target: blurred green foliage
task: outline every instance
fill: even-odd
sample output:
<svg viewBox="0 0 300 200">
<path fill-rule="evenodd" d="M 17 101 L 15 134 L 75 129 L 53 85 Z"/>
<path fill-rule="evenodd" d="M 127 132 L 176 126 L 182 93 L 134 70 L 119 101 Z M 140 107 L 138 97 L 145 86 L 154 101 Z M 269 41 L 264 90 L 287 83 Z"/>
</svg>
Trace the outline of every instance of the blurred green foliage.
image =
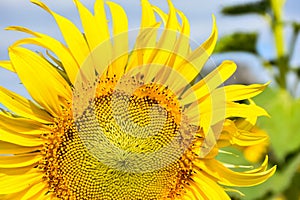
<svg viewBox="0 0 300 200">
<path fill-rule="evenodd" d="M 239 32 L 237 33 L 233 33 L 233 34 L 222 37 L 218 43 L 217 44 L 215 49 L 215 53 L 223 52 L 242 51 L 243 51 L 256 54 L 257 52 L 256 48 L 257 38 L 257 33 L 243 33 Z"/>
<path fill-rule="evenodd" d="M 296 100 L 285 90 L 274 91 L 274 90 L 269 89 L 265 91 L 255 99 L 256 102 L 267 110 L 272 119 L 264 118 L 259 119 L 259 125 L 263 127 L 268 133 L 272 142 L 271 145 L 272 150 L 277 162 L 281 164 L 285 163 L 286 156 L 300 149 L 299 125 L 300 121 L 300 100 Z"/>
<path fill-rule="evenodd" d="M 270 1 L 268 0 L 269 1 L 262 0 L 264 1 L 257 1 L 257 2 L 241 4 L 232 6 L 224 7 L 221 12 L 226 15 L 234 15 L 253 14 L 259 14 L 264 15 L 270 8 Z"/>
<path fill-rule="evenodd" d="M 268 155 L 270 165 L 277 165 L 277 170 L 274 176 L 264 183 L 255 187 L 238 189 L 247 196 L 243 197 L 236 193 L 232 193 L 232 199 L 263 200 L 273 200 L 277 199 L 286 200 L 300 200 L 300 99 L 294 96 L 294 90 L 300 81 L 300 66 L 291 66 L 291 60 L 294 54 L 295 46 L 300 30 L 300 22 L 285 22 L 283 16 L 283 9 L 285 0 L 262 0 L 251 3 L 246 3 L 225 7 L 221 10 L 224 15 L 237 16 L 248 14 L 257 14 L 261 16 L 269 22 L 269 27 L 273 34 L 276 51 L 276 56 L 269 60 L 260 55 L 256 49 L 257 39 L 258 35 L 255 33 L 234 33 L 221 38 L 216 49 L 216 53 L 231 52 L 246 52 L 258 56 L 263 67 L 279 72 L 273 76 L 277 87 L 267 89 L 260 95 L 254 99 L 256 103 L 267 110 L 271 118 L 264 117 L 258 120 L 258 126 L 266 131 L 270 137 L 270 143 Z M 242 152 L 236 149 L 233 153 L 238 156 L 226 155 L 222 155 L 219 159 L 234 163 L 242 163 L 245 165 L 253 165 L 244 159 L 243 160 Z M 288 87 L 288 80 L 287 75 L 294 73 L 299 80 L 292 87 Z M 284 28 L 288 26 L 293 30 L 289 42 L 284 35 Z"/>
</svg>

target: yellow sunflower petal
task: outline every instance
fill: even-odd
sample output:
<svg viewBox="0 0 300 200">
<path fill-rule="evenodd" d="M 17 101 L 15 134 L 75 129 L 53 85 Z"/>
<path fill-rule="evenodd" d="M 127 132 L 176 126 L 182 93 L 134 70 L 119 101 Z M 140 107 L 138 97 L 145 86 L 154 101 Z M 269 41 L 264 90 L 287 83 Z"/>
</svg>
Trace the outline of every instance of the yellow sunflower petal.
<svg viewBox="0 0 300 200">
<path fill-rule="evenodd" d="M 58 116 L 61 112 L 61 108 L 59 104 L 59 96 L 67 100 L 71 98 L 71 92 L 70 88 L 67 83 L 51 65 L 45 60 L 41 57 L 35 53 L 22 47 L 14 47 L 9 49 L 9 55 L 14 66 L 22 82 L 34 100 L 42 106 L 54 116 Z"/>
<path fill-rule="evenodd" d="M 245 173 L 253 174 L 266 171 L 268 167 L 268 156 L 266 155 L 264 160 L 262 164 L 258 167 L 254 169 L 244 172 Z"/>
<path fill-rule="evenodd" d="M 258 132 L 256 133 L 250 130 L 239 128 L 236 125 L 237 121 L 234 122 L 230 120 L 226 120 L 224 123 L 223 128 L 223 132 L 220 139 L 225 139 L 232 144 L 235 144 L 241 146 L 250 146 L 260 144 L 261 142 L 265 142 L 268 138 L 268 136 L 263 132 Z M 227 136 L 227 138 L 223 137 L 226 136 Z M 237 120 L 240 121 L 242 120 Z"/>
<path fill-rule="evenodd" d="M 135 42 L 135 46 L 129 57 L 128 64 L 126 67 L 125 72 L 127 72 L 138 66 L 143 66 L 144 64 L 148 64 L 148 61 L 155 48 L 157 40 L 157 36 L 160 25 L 159 21 L 152 27 L 141 29 L 137 38 Z"/>
<path fill-rule="evenodd" d="M 6 175 L 7 176 L 21 175 L 24 174 L 32 173 L 32 171 L 34 167 L 35 166 L 29 166 L 14 168 L 0 168 L 0 176 Z"/>
<path fill-rule="evenodd" d="M 0 141 L 0 154 L 14 154 L 27 153 L 36 151 L 41 149 L 42 148 L 41 146 L 31 147 L 22 146 L 18 145 L 8 142 Z"/>
<path fill-rule="evenodd" d="M 138 36 L 135 42 L 135 50 L 131 53 L 128 64 L 126 67 L 126 72 L 127 72 L 133 68 L 139 66 L 141 66 L 146 63 L 154 50 L 157 40 L 157 36 L 158 28 L 160 27 L 161 23 L 156 21 L 154 10 L 151 4 L 150 4 L 148 0 L 143 0 L 141 1 L 142 11 L 141 28 Z"/>
<path fill-rule="evenodd" d="M 169 9 L 170 10 L 168 15 L 166 16 L 168 17 L 166 22 L 165 29 L 162 34 L 161 38 L 160 38 L 156 47 L 152 53 L 152 54 L 147 62 L 148 63 L 160 64 L 165 65 L 169 59 L 172 54 L 172 52 L 168 52 L 167 50 L 173 50 L 175 46 L 174 45 L 176 42 L 178 25 L 179 25 L 176 14 L 176 10 L 173 5 L 171 1 L 168 1 Z"/>
<path fill-rule="evenodd" d="M 25 188 L 25 190 L 14 193 L 7 194 L 5 195 L 1 195 L 0 193 L 0 199 L 3 200 L 19 199 L 22 199 L 22 195 L 23 197 L 24 195 L 25 194 L 27 190 Z"/>
<path fill-rule="evenodd" d="M 34 135 L 39 135 L 43 132 L 41 131 L 49 130 L 49 128 L 41 123 L 33 120 L 19 117 L 14 117 L 0 112 L 0 130 L 2 126 L 3 127 L 6 129 L 11 130 L 13 130 L 19 133 Z"/>
<path fill-rule="evenodd" d="M 42 174 L 37 172 L 32 172 L 34 173 L 30 173 L 21 175 L 12 176 L 0 175 L 0 194 L 9 194 L 21 191 L 26 189 L 36 184 L 41 181 L 43 176 Z"/>
<path fill-rule="evenodd" d="M 168 66 L 172 66 L 176 69 L 178 64 L 183 62 L 183 59 L 187 57 L 187 56 L 190 52 L 190 41 L 189 37 L 190 33 L 190 26 L 188 20 L 184 14 L 181 11 L 177 10 L 176 11 L 179 16 L 180 16 L 182 23 L 182 25 L 180 29 L 180 33 L 179 37 L 176 42 L 174 52 L 171 56 L 171 57 L 168 63 Z"/>
<path fill-rule="evenodd" d="M 9 194 L 1 196 L 0 194 L 0 199 L 3 200 L 19 199 L 22 200 L 30 200 L 39 199 L 37 200 L 43 199 L 43 198 L 47 193 L 49 189 L 47 187 L 47 183 L 42 182 L 38 182 L 38 183 L 29 188 L 25 189 L 25 190 L 14 193 Z"/>
<path fill-rule="evenodd" d="M 259 94 L 266 88 L 269 83 L 265 84 L 252 84 L 247 86 L 245 85 L 231 85 L 225 86 L 222 88 L 217 89 L 214 93 L 222 92 L 223 94 L 225 90 L 226 96 L 226 100 L 229 101 L 237 101 L 251 98 Z"/>
<path fill-rule="evenodd" d="M 107 2 L 108 7 L 109 6 L 112 18 L 113 34 L 113 54 L 114 58 L 118 58 L 113 63 L 111 68 L 108 70 L 111 70 L 110 74 L 117 75 L 115 76 L 120 77 L 124 72 L 125 67 L 127 63 L 128 57 L 129 40 L 128 39 L 128 21 L 127 16 L 125 12 L 121 6 L 115 3 L 111 2 Z"/>
<path fill-rule="evenodd" d="M 251 132 L 245 131 L 240 131 L 241 134 L 232 138 L 232 143 L 241 146 L 250 146 L 259 144 L 263 142 L 267 141 L 268 137 L 266 136 L 259 136 L 255 135 Z"/>
<path fill-rule="evenodd" d="M 194 183 L 193 185 L 189 186 L 187 186 L 187 189 L 185 191 L 184 198 L 192 200 L 209 200 L 209 198 L 207 194 L 203 191 L 200 189 L 198 185 Z"/>
<path fill-rule="evenodd" d="M 0 156 L 0 168 L 14 168 L 30 166 L 37 163 L 42 159 L 42 155 L 38 153 L 39 154 L 33 153 L 29 153 L 31 154 L 27 154 L 8 156 Z"/>
<path fill-rule="evenodd" d="M 169 8 L 168 20 L 167 21 L 165 28 L 167 29 L 176 31 L 179 26 L 179 25 L 176 14 L 176 10 L 171 0 L 167 0 Z"/>
<path fill-rule="evenodd" d="M 227 192 L 236 193 L 242 197 L 245 197 L 245 194 L 244 194 L 240 191 L 236 189 L 230 188 L 225 188 L 223 189 Z"/>
<path fill-rule="evenodd" d="M 168 14 L 167 14 L 160 9 L 160 8 L 156 6 L 152 6 L 152 8 L 159 16 L 163 22 L 164 25 L 168 24 L 167 23 L 168 18 Z"/>
<path fill-rule="evenodd" d="M 275 166 L 270 169 L 269 170 L 256 173 L 252 173 L 236 172 L 231 170 L 227 168 L 222 164 L 220 162 L 213 159 L 209 159 L 211 160 L 206 160 L 205 162 L 201 162 L 197 163 L 202 170 L 213 176 L 218 179 L 220 184 L 223 184 L 229 186 L 251 186 L 259 184 L 265 181 L 274 174 L 276 170 L 276 166 Z"/>
<path fill-rule="evenodd" d="M 226 109 L 226 118 L 231 117 L 240 117 L 245 118 L 250 117 L 265 116 L 269 116 L 267 112 L 262 108 L 258 106 L 250 104 L 251 105 L 242 104 L 231 102 L 227 102 Z"/>
<path fill-rule="evenodd" d="M 25 193 L 22 197 L 22 199 L 38 199 L 40 198 L 36 198 L 41 195 L 45 195 L 47 187 L 48 187 L 47 183 L 41 182 L 40 182 L 34 185 L 25 192 Z"/>
<path fill-rule="evenodd" d="M 195 182 L 195 184 L 199 185 L 199 186 L 206 194 L 209 198 L 209 199 L 230 200 L 230 198 L 226 193 L 222 187 L 220 186 L 214 181 L 205 175 L 201 172 L 198 172 L 193 178 L 193 179 Z"/>
<path fill-rule="evenodd" d="M 165 27 L 164 27 L 165 29 L 174 30 L 181 30 L 180 25 L 176 18 L 176 23 L 170 23 L 170 16 L 172 12 L 176 11 L 176 10 L 172 2 L 168 0 L 168 5 L 170 10 L 168 14 L 163 11 L 158 7 L 153 5 L 151 6 L 153 10 L 161 19 Z M 175 19 L 173 15 L 172 17 L 173 19 L 171 20 Z M 173 22 L 175 22 L 174 20 Z"/>
<path fill-rule="evenodd" d="M 152 27 L 156 24 L 156 19 L 154 13 L 154 12 L 151 5 L 148 0 L 141 0 L 142 12 L 141 23 L 141 27 L 142 29 Z"/>
<path fill-rule="evenodd" d="M 0 102 L 7 108 L 13 112 L 24 117 L 38 121 L 44 123 L 52 123 L 53 120 L 51 116 L 45 111 L 40 108 L 35 104 L 29 100 L 23 97 L 4 88 L 0 86 Z"/>
<path fill-rule="evenodd" d="M 46 5 L 41 2 L 37 0 L 32 0 L 30 1 L 39 6 L 52 15 L 56 21 L 67 44 L 71 52 L 79 65 L 83 64 L 90 51 L 83 35 L 79 30 L 72 22 L 65 18 L 50 10 Z"/>
<path fill-rule="evenodd" d="M 113 2 L 107 2 L 107 4 L 109 7 L 111 12 L 112 18 L 113 32 L 114 36 L 116 36 L 121 33 L 127 32 L 128 30 L 128 23 L 127 16 L 123 8 L 119 5 Z M 120 44 L 119 44 L 115 46 L 122 45 Z M 126 42 L 125 40 L 124 42 Z"/>
<path fill-rule="evenodd" d="M 204 65 L 212 53 L 216 43 L 218 35 L 217 27 L 216 26 L 215 18 L 213 15 L 213 26 L 211 34 L 209 38 L 200 46 L 191 53 L 182 63 L 178 65 L 177 69 L 180 73 L 185 74 L 189 74 L 188 78 L 190 81 L 194 79 L 202 69 Z M 192 65 L 192 67 L 188 66 Z"/>
<path fill-rule="evenodd" d="M 0 61 L 0 66 L 12 72 L 15 72 L 15 70 L 13 66 L 10 61 L 4 60 L 2 61 Z"/>
<path fill-rule="evenodd" d="M 183 12 L 179 10 L 176 10 L 177 13 L 181 19 L 182 23 L 181 30 L 180 32 L 187 37 L 191 36 L 190 35 L 190 26 L 189 22 L 187 18 Z"/>
<path fill-rule="evenodd" d="M 95 17 L 91 14 L 91 13 L 79 0 L 75 0 L 75 3 L 79 12 L 82 23 L 83 29 L 91 51 L 98 46 L 101 42 L 101 37 L 100 39 L 101 32 L 99 28 L 97 28 L 97 25 Z"/>
<path fill-rule="evenodd" d="M 92 53 L 94 49 L 100 45 L 102 41 L 101 38 L 101 30 L 96 26 L 98 25 L 96 19 L 92 14 L 80 1 L 76 0 L 75 1 L 75 3 L 80 16 L 81 22 L 84 30 L 84 34 L 85 38 L 87 41 L 89 48 L 89 49 Z M 94 80 L 95 78 L 95 67 L 90 67 L 86 68 L 81 68 L 81 73 L 83 72 L 85 74 L 82 74 L 88 80 Z M 97 64 L 92 63 L 90 58 L 92 56 L 88 56 L 82 64 L 82 66 L 96 66 Z M 100 53 L 98 49 L 96 57 L 99 55 L 103 56 L 104 55 Z M 79 82 L 81 77 L 78 76 L 76 81 Z M 106 51 L 109 51 L 110 47 L 109 49 L 105 47 L 101 47 L 101 48 L 105 48 Z M 108 41 L 106 41 L 107 45 Z"/>
<path fill-rule="evenodd" d="M 146 63 L 150 56 L 156 44 L 158 26 L 159 28 L 160 24 L 161 23 L 157 23 L 156 20 L 154 12 L 152 6 L 149 2 L 148 0 L 143 0 L 141 1 L 142 11 L 141 28 L 138 36 L 135 42 L 135 49 L 131 54 L 129 58 L 128 64 L 126 67 L 126 72 L 137 66 L 141 66 L 145 63 Z"/>
<path fill-rule="evenodd" d="M 166 66 L 173 67 L 171 63 L 175 61 L 175 55 L 174 51 L 176 51 L 177 32 L 179 25 L 176 14 L 176 10 L 173 5 L 171 1 L 168 1 L 169 7 L 169 13 L 166 20 L 165 28 L 156 46 L 152 50 L 147 58 L 144 62 L 150 64 Z M 155 67 L 151 67 L 147 69 L 147 76 L 145 77 L 145 81 L 152 81 L 155 76 L 155 80 L 159 82 L 164 81 L 166 85 L 168 85 L 174 89 L 175 89 L 174 85 L 176 85 L 171 77 L 175 77 L 171 74 L 172 72 L 166 67 L 162 67 L 159 72 Z M 172 58 L 172 62 L 168 63 L 171 58 Z M 155 75 L 160 74 L 157 76 Z M 149 47 L 144 47 L 147 48 Z M 148 76 L 148 80 L 147 79 Z"/>
<path fill-rule="evenodd" d="M 98 36 L 102 42 L 107 40 L 111 37 L 110 36 L 108 25 L 108 22 L 106 17 L 104 4 L 103 0 L 96 0 L 94 7 L 95 15 L 95 20 L 97 24 L 97 26 L 93 28 L 97 28 L 100 30 L 101 34 Z"/>
<path fill-rule="evenodd" d="M 245 118 L 245 122 L 248 123 L 253 126 L 254 125 L 256 124 L 258 117 L 256 116 L 249 116 Z M 256 104 L 252 99 L 248 99 L 249 104 L 252 105 L 256 106 Z M 266 116 L 269 116 L 268 112 Z"/>
<path fill-rule="evenodd" d="M 30 44 L 34 44 L 45 48 L 51 51 L 55 54 L 56 54 L 63 66 L 63 67 L 67 74 L 69 79 L 70 79 L 71 83 L 74 83 L 76 79 L 78 73 L 79 65 L 69 50 L 65 45 L 53 38 L 45 34 L 34 32 L 26 28 L 22 27 L 14 26 L 12 26 L 5 29 L 10 30 L 12 30 L 19 31 L 30 34 L 36 37 L 37 38 L 28 38 L 22 39 L 17 41 L 14 45 Z"/>
<path fill-rule="evenodd" d="M 213 25 L 211 34 L 209 38 L 200 46 L 200 50 L 204 49 L 206 53 L 210 56 L 212 53 L 215 47 L 217 41 L 218 35 L 218 30 L 217 28 L 215 16 L 213 15 L 212 17 L 213 21 Z"/>
<path fill-rule="evenodd" d="M 226 115 L 226 105 L 225 100 L 226 96 L 225 92 L 216 94 L 212 92 L 225 81 L 233 74 L 236 69 L 236 65 L 230 61 L 224 61 L 218 68 L 213 71 L 200 81 L 193 86 L 182 95 L 182 104 L 187 105 L 191 103 L 197 103 L 199 106 L 195 107 L 190 106 L 187 110 L 188 113 L 192 112 L 192 116 L 196 116 L 196 117 L 200 115 L 200 124 L 203 129 L 205 133 L 210 135 L 210 137 L 214 137 L 213 131 L 209 127 L 224 120 L 224 116 Z M 195 119 L 192 124 L 199 124 Z"/>
<path fill-rule="evenodd" d="M 10 131 L 8 131 L 4 129 L 0 129 L 0 140 L 6 142 L 28 147 L 33 147 L 40 146 L 44 144 L 44 141 L 41 139 L 37 137 L 29 135 L 20 134 L 16 132 Z"/>
<path fill-rule="evenodd" d="M 204 97 L 208 96 L 215 89 L 223 83 L 235 72 L 237 67 L 235 63 L 231 61 L 224 61 L 221 65 L 206 76 L 200 81 L 194 85 L 193 85 L 191 89 L 182 96 L 184 104 L 188 104 L 195 101 L 195 100 L 199 100 Z M 204 106 L 202 106 L 208 108 L 206 109 L 210 109 L 210 107 Z M 197 99 L 193 98 L 196 96 Z M 222 91 L 222 89 L 219 90 Z M 225 93 L 224 91 L 223 94 Z"/>
</svg>

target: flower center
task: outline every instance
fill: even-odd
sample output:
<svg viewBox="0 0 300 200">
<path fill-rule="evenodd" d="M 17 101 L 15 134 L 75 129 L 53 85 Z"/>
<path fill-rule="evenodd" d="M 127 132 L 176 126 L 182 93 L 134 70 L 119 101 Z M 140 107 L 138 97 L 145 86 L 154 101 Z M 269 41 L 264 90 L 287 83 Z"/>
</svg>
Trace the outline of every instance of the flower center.
<svg viewBox="0 0 300 200">
<path fill-rule="evenodd" d="M 175 95 L 168 88 L 155 84 L 146 84 L 139 88 L 129 95 L 121 91 L 112 92 L 116 79 L 106 79 L 99 84 L 94 101 L 94 112 L 96 120 L 88 121 L 83 114 L 82 124 L 75 124 L 70 107 L 59 120 L 58 118 L 51 134 L 45 136 L 48 141 L 43 150 L 44 159 L 39 166 L 44 170 L 46 179 L 52 192 L 62 199 L 158 199 L 173 198 L 183 192 L 183 187 L 193 174 L 193 161 L 196 156 L 193 149 L 197 139 L 191 135 L 195 128 L 190 126 L 186 123 L 182 123 L 184 116 L 181 116 L 181 109 Z M 86 130 L 91 130 L 82 137 L 78 130 L 86 125 Z M 89 127 L 90 122 L 98 124 L 97 132 Z"/>
</svg>

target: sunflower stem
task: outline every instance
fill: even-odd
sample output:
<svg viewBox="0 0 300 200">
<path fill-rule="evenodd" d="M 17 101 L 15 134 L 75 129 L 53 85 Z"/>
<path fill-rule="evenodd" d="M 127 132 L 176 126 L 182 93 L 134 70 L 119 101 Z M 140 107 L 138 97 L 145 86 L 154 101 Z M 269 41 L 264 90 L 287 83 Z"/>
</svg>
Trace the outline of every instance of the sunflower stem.
<svg viewBox="0 0 300 200">
<path fill-rule="evenodd" d="M 277 63 L 279 70 L 279 74 L 277 78 L 278 83 L 281 88 L 286 89 L 286 75 L 288 71 L 289 67 L 288 65 L 289 63 L 289 59 L 286 55 L 284 41 L 284 24 L 282 20 L 282 14 L 283 6 L 285 2 L 285 0 L 271 0 L 271 7 L 273 15 L 273 20 L 271 20 L 271 25 L 274 36 L 277 58 Z"/>
</svg>

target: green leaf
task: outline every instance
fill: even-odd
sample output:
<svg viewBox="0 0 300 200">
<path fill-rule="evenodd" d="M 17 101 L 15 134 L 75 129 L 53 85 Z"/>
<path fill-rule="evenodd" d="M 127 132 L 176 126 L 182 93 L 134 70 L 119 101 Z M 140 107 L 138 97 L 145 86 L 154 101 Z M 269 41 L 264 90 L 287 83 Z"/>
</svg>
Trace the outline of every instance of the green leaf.
<svg viewBox="0 0 300 200">
<path fill-rule="evenodd" d="M 289 199 L 296 199 L 300 197 L 300 172 L 299 172 L 295 174 L 292 180 L 292 184 L 291 182 L 290 186 L 284 193 L 288 200 Z"/>
<path fill-rule="evenodd" d="M 300 79 L 300 68 L 297 68 L 296 71 L 296 73 L 299 79 Z"/>
<path fill-rule="evenodd" d="M 233 15 L 252 14 L 259 14 L 264 15 L 270 8 L 270 0 L 264 0 L 260 1 L 252 3 L 248 3 L 237 5 L 224 7 L 221 11 L 224 15 Z"/>
<path fill-rule="evenodd" d="M 300 23 L 296 22 L 293 22 L 293 23 L 292 25 L 294 30 L 297 34 L 300 30 Z"/>
<path fill-rule="evenodd" d="M 292 98 L 288 92 L 284 90 L 276 91 L 268 89 L 260 95 L 256 99 L 255 97 L 255 102 L 267 110 L 271 117 L 272 118 L 260 118 L 258 122 L 260 127 L 266 130 L 270 137 L 271 145 L 272 150 L 275 155 L 276 159 L 279 163 L 284 163 L 286 156 L 300 149 L 299 121 L 300 117 L 300 100 L 296 100 Z"/>
<path fill-rule="evenodd" d="M 251 53 L 257 54 L 256 46 L 257 40 L 257 33 L 245 33 L 239 32 L 233 34 L 222 37 L 217 44 L 217 45 L 214 52 L 217 53 L 227 52 L 238 51 L 250 52 Z"/>
</svg>

